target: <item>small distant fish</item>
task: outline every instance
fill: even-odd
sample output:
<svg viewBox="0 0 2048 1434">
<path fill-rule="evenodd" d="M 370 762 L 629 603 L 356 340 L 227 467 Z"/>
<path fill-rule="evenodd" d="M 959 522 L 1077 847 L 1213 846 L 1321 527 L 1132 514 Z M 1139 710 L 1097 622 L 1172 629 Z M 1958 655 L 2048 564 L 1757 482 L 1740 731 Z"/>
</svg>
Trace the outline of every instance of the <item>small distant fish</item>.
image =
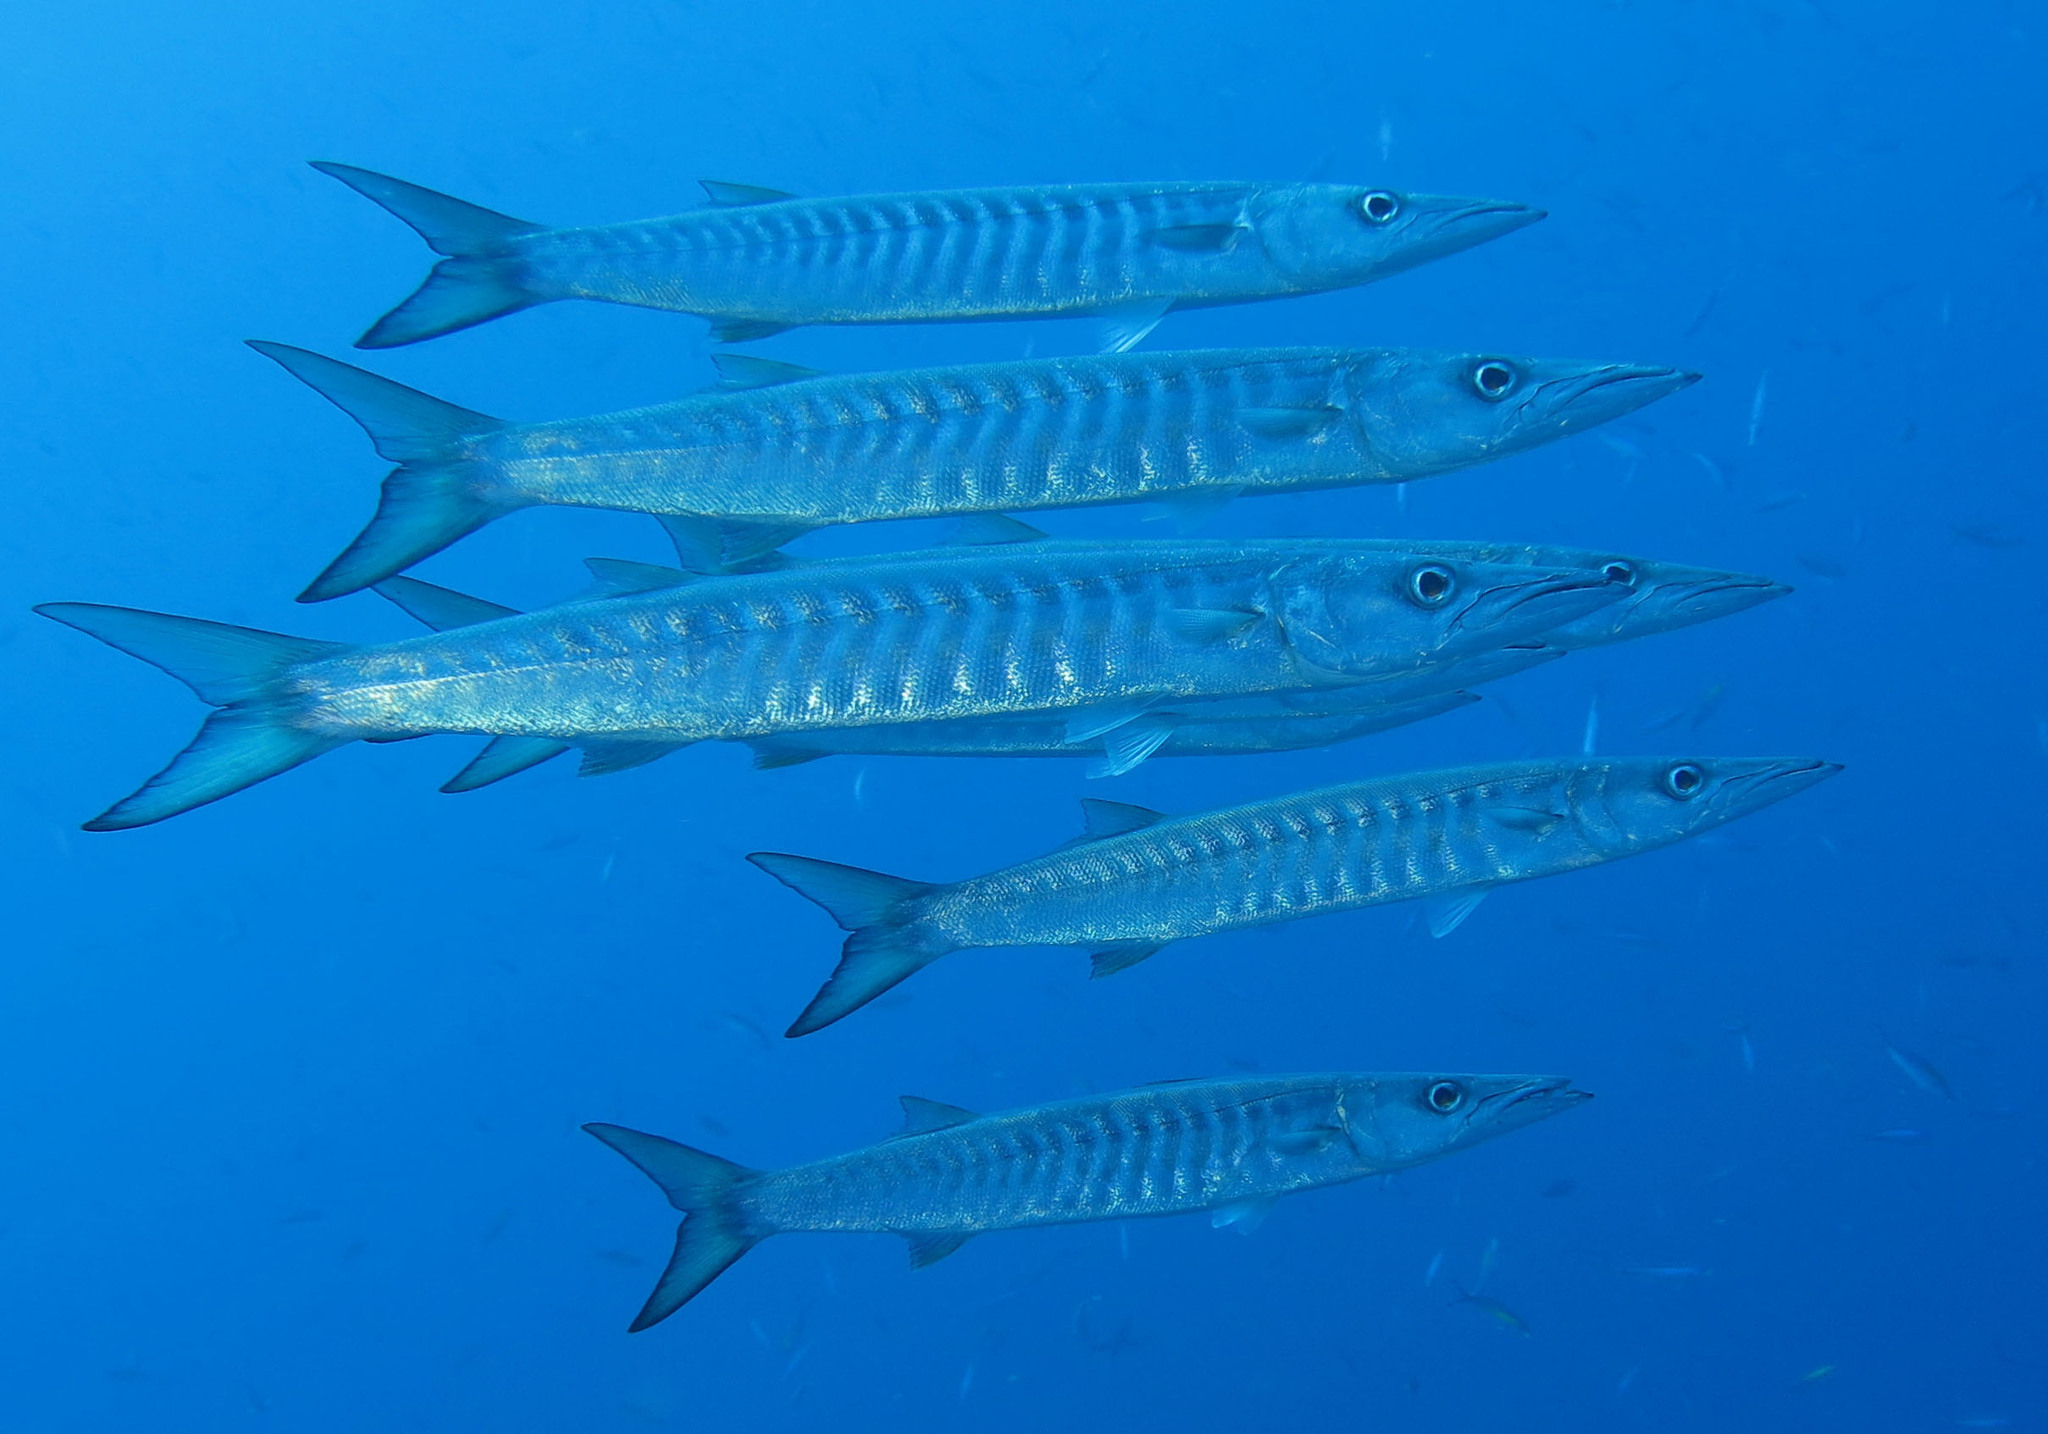
<svg viewBox="0 0 2048 1434">
<path fill-rule="evenodd" d="M 1582 738 L 1582 754 L 1590 757 L 1596 754 L 1599 730 L 1599 715 L 1596 695 L 1589 702 Z"/>
<path fill-rule="evenodd" d="M 1886 1053 L 1896 1068 L 1923 1092 L 1951 1100 L 1955 1098 L 1953 1088 L 1945 1075 L 1927 1059 L 1897 1046 L 1885 1037 L 1884 1042 Z"/>
<path fill-rule="evenodd" d="M 1951 531 L 1957 540 L 1990 549 L 2009 550 L 2024 546 L 2026 539 L 2021 535 L 2013 533 L 1993 523 L 1979 523 L 1966 525 L 1951 525 Z"/>
<path fill-rule="evenodd" d="M 1724 492 L 1729 490 L 1730 486 L 1726 473 L 1719 464 L 1702 452 L 1694 451 L 1689 455 L 1715 483 Z"/>
<path fill-rule="evenodd" d="M 1643 1277 L 1665 1279 L 1682 1279 L 1698 1277 L 1707 1273 L 1703 1268 L 1692 1265 L 1667 1265 L 1665 1266 L 1633 1266 L 1623 1267 L 1623 1273 Z"/>
<path fill-rule="evenodd" d="M 1747 436 L 1747 446 L 1755 446 L 1757 441 L 1766 403 L 1768 376 L 1767 370 L 1760 377 L 1754 393 L 1750 415 Z"/>
<path fill-rule="evenodd" d="M 1823 1364 L 1808 1371 L 1799 1377 L 1797 1384 L 1802 1385 L 1811 1385 L 1832 1377 L 1838 1370 L 1837 1366 L 1830 1364 Z"/>
<path fill-rule="evenodd" d="M 1803 491 L 1786 490 L 1766 497 L 1757 504 L 1757 511 L 1765 513 L 1779 511 L 1807 500 L 1810 495 Z"/>
<path fill-rule="evenodd" d="M 1899 1127 L 1880 1130 L 1869 1133 L 1866 1138 L 1875 1141 L 1889 1143 L 1917 1143 L 1927 1138 L 1926 1132 L 1920 1129 Z"/>
<path fill-rule="evenodd" d="M 1480 1294 L 1461 1291 L 1461 1297 L 1453 1305 L 1468 1305 L 1517 1335 L 1528 1338 L 1533 1330 L 1523 1318 L 1496 1299 Z"/>
<path fill-rule="evenodd" d="M 1499 1251 L 1499 1237 L 1490 1237 L 1481 1257 L 1478 1274 L 1473 1293 L 1483 1290 L 1497 1263 Z"/>
<path fill-rule="evenodd" d="M 1848 577 L 1848 569 L 1838 561 L 1823 555 L 1811 554 L 1798 554 L 1795 560 L 1809 572 L 1821 578 L 1832 581 L 1838 581 Z"/>
<path fill-rule="evenodd" d="M 1600 441 L 1607 447 L 1619 455 L 1634 462 L 1642 460 L 1646 455 L 1644 449 L 1636 443 L 1611 430 L 1601 430 L 1597 434 Z"/>
<path fill-rule="evenodd" d="M 1439 1249 L 1430 1262 L 1425 1275 L 1424 1284 L 1425 1288 L 1432 1286 L 1441 1269 L 1445 1256 L 1444 1249 Z"/>
<path fill-rule="evenodd" d="M 1543 1198 L 1560 1198 L 1568 1196 L 1574 1193 L 1578 1187 L 1575 1180 L 1568 1178 L 1562 1178 L 1552 1182 L 1541 1192 Z"/>
<path fill-rule="evenodd" d="M 970 1363 L 965 1369 L 961 1378 L 958 1390 L 958 1398 L 960 1402 L 965 1402 L 971 1391 L 974 1379 L 975 1369 L 974 1365 Z"/>
<path fill-rule="evenodd" d="M 1616 1396 L 1626 1395 L 1642 1365 L 1638 1364 L 1629 1368 L 1620 1378 L 1616 1386 Z"/>
</svg>

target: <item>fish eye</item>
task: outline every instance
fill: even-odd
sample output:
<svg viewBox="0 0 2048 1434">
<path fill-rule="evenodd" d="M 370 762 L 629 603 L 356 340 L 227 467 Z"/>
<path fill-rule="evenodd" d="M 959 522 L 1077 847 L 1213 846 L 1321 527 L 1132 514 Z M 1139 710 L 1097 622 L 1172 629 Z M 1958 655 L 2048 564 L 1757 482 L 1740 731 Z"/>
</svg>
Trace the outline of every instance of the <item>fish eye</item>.
<svg viewBox="0 0 2048 1434">
<path fill-rule="evenodd" d="M 1637 574 L 1633 565 L 1627 561 L 1618 559 L 1608 562 L 1603 569 L 1603 574 L 1607 581 L 1633 586 L 1636 580 Z"/>
<path fill-rule="evenodd" d="M 1515 385 L 1517 375 L 1514 369 L 1503 361 L 1489 359 L 1478 364 L 1472 372 L 1471 379 L 1474 387 L 1481 397 L 1492 402 L 1507 395 Z"/>
<path fill-rule="evenodd" d="M 1450 569 L 1440 564 L 1431 563 L 1420 566 L 1409 575 L 1408 591 L 1413 601 L 1426 608 L 1439 607 L 1449 600 L 1455 589 L 1455 579 Z"/>
<path fill-rule="evenodd" d="M 1456 1111 L 1464 1100 L 1465 1094 L 1463 1087 L 1456 1082 L 1448 1080 L 1440 1080 L 1431 1085 L 1426 1096 L 1428 1106 L 1437 1112 L 1447 1114 Z"/>
<path fill-rule="evenodd" d="M 1663 787 L 1670 796 L 1681 801 L 1690 800 L 1702 789 L 1705 779 L 1702 769 L 1694 763 L 1678 763 L 1665 772 L 1662 781 Z"/>
<path fill-rule="evenodd" d="M 1367 221 L 1376 225 L 1386 225 L 1400 214 L 1401 204 L 1400 197 L 1388 191 L 1371 191 L 1359 199 L 1359 210 Z"/>
</svg>

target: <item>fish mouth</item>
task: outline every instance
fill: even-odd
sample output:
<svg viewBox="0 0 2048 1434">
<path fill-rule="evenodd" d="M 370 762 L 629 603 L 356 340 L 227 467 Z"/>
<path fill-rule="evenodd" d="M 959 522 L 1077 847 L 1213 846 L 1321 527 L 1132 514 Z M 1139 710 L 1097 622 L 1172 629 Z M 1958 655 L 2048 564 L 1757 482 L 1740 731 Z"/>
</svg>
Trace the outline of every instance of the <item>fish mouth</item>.
<svg viewBox="0 0 2048 1434">
<path fill-rule="evenodd" d="M 1443 215 L 1438 226 L 1440 230 L 1456 229 L 1464 233 L 1478 233 L 1481 239 L 1491 239 L 1529 226 L 1546 218 L 1547 211 L 1511 201 L 1476 200 L 1464 202 Z"/>
<path fill-rule="evenodd" d="M 1452 630 L 1508 628 L 1510 637 L 1532 637 L 1562 626 L 1629 595 L 1629 585 L 1600 574 L 1583 574 L 1553 574 L 1514 584 L 1490 587 L 1476 596 L 1452 624 Z"/>
<path fill-rule="evenodd" d="M 1721 788 L 1722 806 L 1730 805 L 1745 813 L 1793 796 L 1844 770 L 1843 764 L 1817 759 L 1780 759 L 1758 763 L 1754 770 L 1738 773 L 1724 779 Z"/>
<path fill-rule="evenodd" d="M 1744 610 L 1792 594 L 1794 587 L 1764 577 L 1740 574 L 1721 574 L 1689 585 L 1669 600 L 1671 611 L 1684 613 L 1688 620 L 1703 620 Z M 1708 609 L 1702 613 L 1695 610 L 1700 608 Z"/>
<path fill-rule="evenodd" d="M 1590 426 L 1619 417 L 1698 383 L 1702 374 L 1663 366 L 1612 364 L 1569 378 L 1552 380 L 1539 386 L 1529 401 L 1541 408 L 1544 419 Z"/>
<path fill-rule="evenodd" d="M 1594 1098 L 1593 1093 L 1573 1088 L 1568 1077 L 1533 1077 L 1516 1086 L 1486 1098 L 1482 1107 L 1491 1118 L 1511 1120 L 1514 1124 L 1527 1124 L 1567 1110 Z"/>
</svg>

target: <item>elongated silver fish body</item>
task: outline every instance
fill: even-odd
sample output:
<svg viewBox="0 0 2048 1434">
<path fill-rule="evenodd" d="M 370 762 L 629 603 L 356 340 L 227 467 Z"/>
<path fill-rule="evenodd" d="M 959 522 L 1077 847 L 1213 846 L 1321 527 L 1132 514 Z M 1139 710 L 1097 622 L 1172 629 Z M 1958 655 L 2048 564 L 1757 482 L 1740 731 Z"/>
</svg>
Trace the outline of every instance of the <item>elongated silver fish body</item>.
<svg viewBox="0 0 2048 1434">
<path fill-rule="evenodd" d="M 974 1234 L 1035 1226 L 1216 1211 L 1219 1223 L 1255 1218 L 1282 1195 L 1410 1168 L 1558 1113 L 1589 1098 L 1555 1077 L 1335 1073 L 1172 1082 L 989 1116 L 906 1097 L 907 1130 L 892 1140 L 842 1156 L 776 1171 L 751 1171 L 670 1141 L 611 1125 L 585 1126 L 659 1182 L 685 1216 L 670 1266 L 632 1328 L 638 1330 L 665 1318 L 761 1238 L 790 1232 L 889 1232 L 908 1237 L 915 1264 L 930 1264 Z"/>
<path fill-rule="evenodd" d="M 1355 679 L 1424 667 L 1519 626 L 1547 627 L 1568 608 L 1587 609 L 1615 596 L 1601 576 L 1468 565 L 1470 602 L 1528 607 L 1472 626 L 1411 601 L 1404 586 L 1413 564 L 1401 559 L 1241 544 L 1168 544 L 945 551 L 891 560 L 712 579 L 662 593 L 568 606 L 346 654 L 297 670 L 288 690 L 304 724 L 385 736 L 418 729 L 550 736 L 635 735 L 677 740 L 1071 709 L 1139 700 L 1228 696 L 1313 687 L 1303 661 Z M 1357 612 L 1332 613 L 1331 595 Z"/>
<path fill-rule="evenodd" d="M 1470 564 L 1289 544 L 1038 544 L 929 552 L 707 579 L 681 587 L 512 615 L 400 642 L 350 648 L 124 609 L 54 603 L 39 610 L 163 666 L 220 709 L 196 742 L 142 792 L 95 821 L 95 827 L 139 825 L 214 799 L 350 741 L 455 731 L 576 741 L 610 737 L 662 744 L 908 722 L 1072 711 L 1074 739 L 1111 730 L 1163 702 L 1331 687 L 1434 666 L 1532 636 L 1620 597 L 1625 589 L 1597 572 Z"/>
<path fill-rule="evenodd" d="M 577 297 L 705 315 L 729 338 L 754 337 L 796 326 L 1104 314 L 1132 305 L 1207 306 L 1310 293 L 1365 283 L 1512 231 L 1543 217 L 1540 212 L 1504 202 L 1410 195 L 1343 185 L 1216 182 L 1033 186 L 806 199 L 730 185 L 706 185 L 716 199 L 741 200 L 658 219 L 576 228 L 551 228 L 511 218 L 370 171 L 326 163 L 316 166 L 398 215 L 446 257 L 420 291 L 365 335 L 365 348 L 411 343 L 538 303 Z"/>
<path fill-rule="evenodd" d="M 918 883 L 777 853 L 755 853 L 751 860 L 831 912 L 850 932 L 841 965 L 790 1032 L 799 1035 L 828 1025 L 944 953 L 964 949 L 1047 945 L 1091 948 L 1099 975 L 1121 970 L 1177 939 L 1400 901 L 1474 897 L 1498 885 L 1574 870 L 1664 846 L 1798 792 L 1840 769 L 1807 759 L 1627 758 L 1601 761 L 1499 764 L 1368 780 L 1176 819 L 1116 803 L 1089 802 L 1090 838 L 984 876 L 943 884 Z"/>
<path fill-rule="evenodd" d="M 1689 384 L 1696 376 L 1665 368 L 1397 350 L 1337 349 L 1228 350 L 1031 360 L 889 373 L 803 376 L 758 387 L 717 390 L 630 412 L 536 424 L 509 424 L 460 410 L 318 354 L 261 342 L 254 346 L 352 414 L 399 466 L 387 479 L 379 513 L 357 542 L 309 592 L 327 598 L 391 575 L 494 517 L 540 503 L 636 511 L 758 530 L 778 541 L 819 526 L 895 519 L 1026 511 L 1158 500 L 1190 506 L 1237 496 L 1414 480 L 1527 449 L 1611 419 Z"/>
<path fill-rule="evenodd" d="M 1060 720 L 998 719 L 872 726 L 753 741 L 757 767 L 781 767 L 834 755 L 967 757 L 986 758 L 1052 756 L 1095 759 L 1091 775 L 1120 776 L 1151 757 L 1232 756 L 1296 751 L 1332 745 L 1437 716 L 1480 700 L 1473 694 L 1455 691 L 1401 702 L 1355 701 L 1342 707 L 1291 711 L 1271 701 L 1203 703 L 1151 712 L 1110 732 L 1078 741 L 1069 738 L 1069 723 Z"/>
</svg>

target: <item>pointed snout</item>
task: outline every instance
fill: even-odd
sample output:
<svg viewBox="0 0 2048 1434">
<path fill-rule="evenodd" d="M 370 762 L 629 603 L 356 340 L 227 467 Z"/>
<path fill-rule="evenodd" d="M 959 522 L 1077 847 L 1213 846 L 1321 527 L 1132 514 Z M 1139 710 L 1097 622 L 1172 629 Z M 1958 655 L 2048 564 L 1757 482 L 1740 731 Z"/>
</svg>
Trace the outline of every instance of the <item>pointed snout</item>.
<svg viewBox="0 0 2048 1434">
<path fill-rule="evenodd" d="M 1703 377 L 1699 373 L 1661 366 L 1626 364 L 1605 364 L 1581 368 L 1571 376 L 1545 380 L 1538 392 L 1549 401 L 1538 406 L 1547 409 L 1543 416 L 1574 431 L 1613 420 L 1693 385 Z"/>
<path fill-rule="evenodd" d="M 1696 623 L 1736 613 L 1791 594 L 1794 590 L 1791 586 L 1765 577 L 1735 573 L 1717 573 L 1691 581 L 1661 586 L 1656 595 L 1680 624 Z"/>
<path fill-rule="evenodd" d="M 1780 758 L 1719 763 L 1724 769 L 1718 806 L 1728 816 L 1744 814 L 1778 802 L 1804 791 L 1843 770 L 1842 764 L 1811 758 Z"/>
<path fill-rule="evenodd" d="M 1441 231 L 1465 236 L 1468 243 L 1481 243 L 1527 227 L 1547 217 L 1547 211 L 1511 201 L 1433 196 L 1419 200 L 1441 215 L 1438 226 Z"/>
<path fill-rule="evenodd" d="M 1573 1088 L 1569 1077 L 1530 1077 L 1484 1102 L 1483 1109 L 1485 1116 L 1500 1129 L 1518 1128 L 1548 1118 L 1592 1099 L 1592 1093 Z"/>
</svg>

